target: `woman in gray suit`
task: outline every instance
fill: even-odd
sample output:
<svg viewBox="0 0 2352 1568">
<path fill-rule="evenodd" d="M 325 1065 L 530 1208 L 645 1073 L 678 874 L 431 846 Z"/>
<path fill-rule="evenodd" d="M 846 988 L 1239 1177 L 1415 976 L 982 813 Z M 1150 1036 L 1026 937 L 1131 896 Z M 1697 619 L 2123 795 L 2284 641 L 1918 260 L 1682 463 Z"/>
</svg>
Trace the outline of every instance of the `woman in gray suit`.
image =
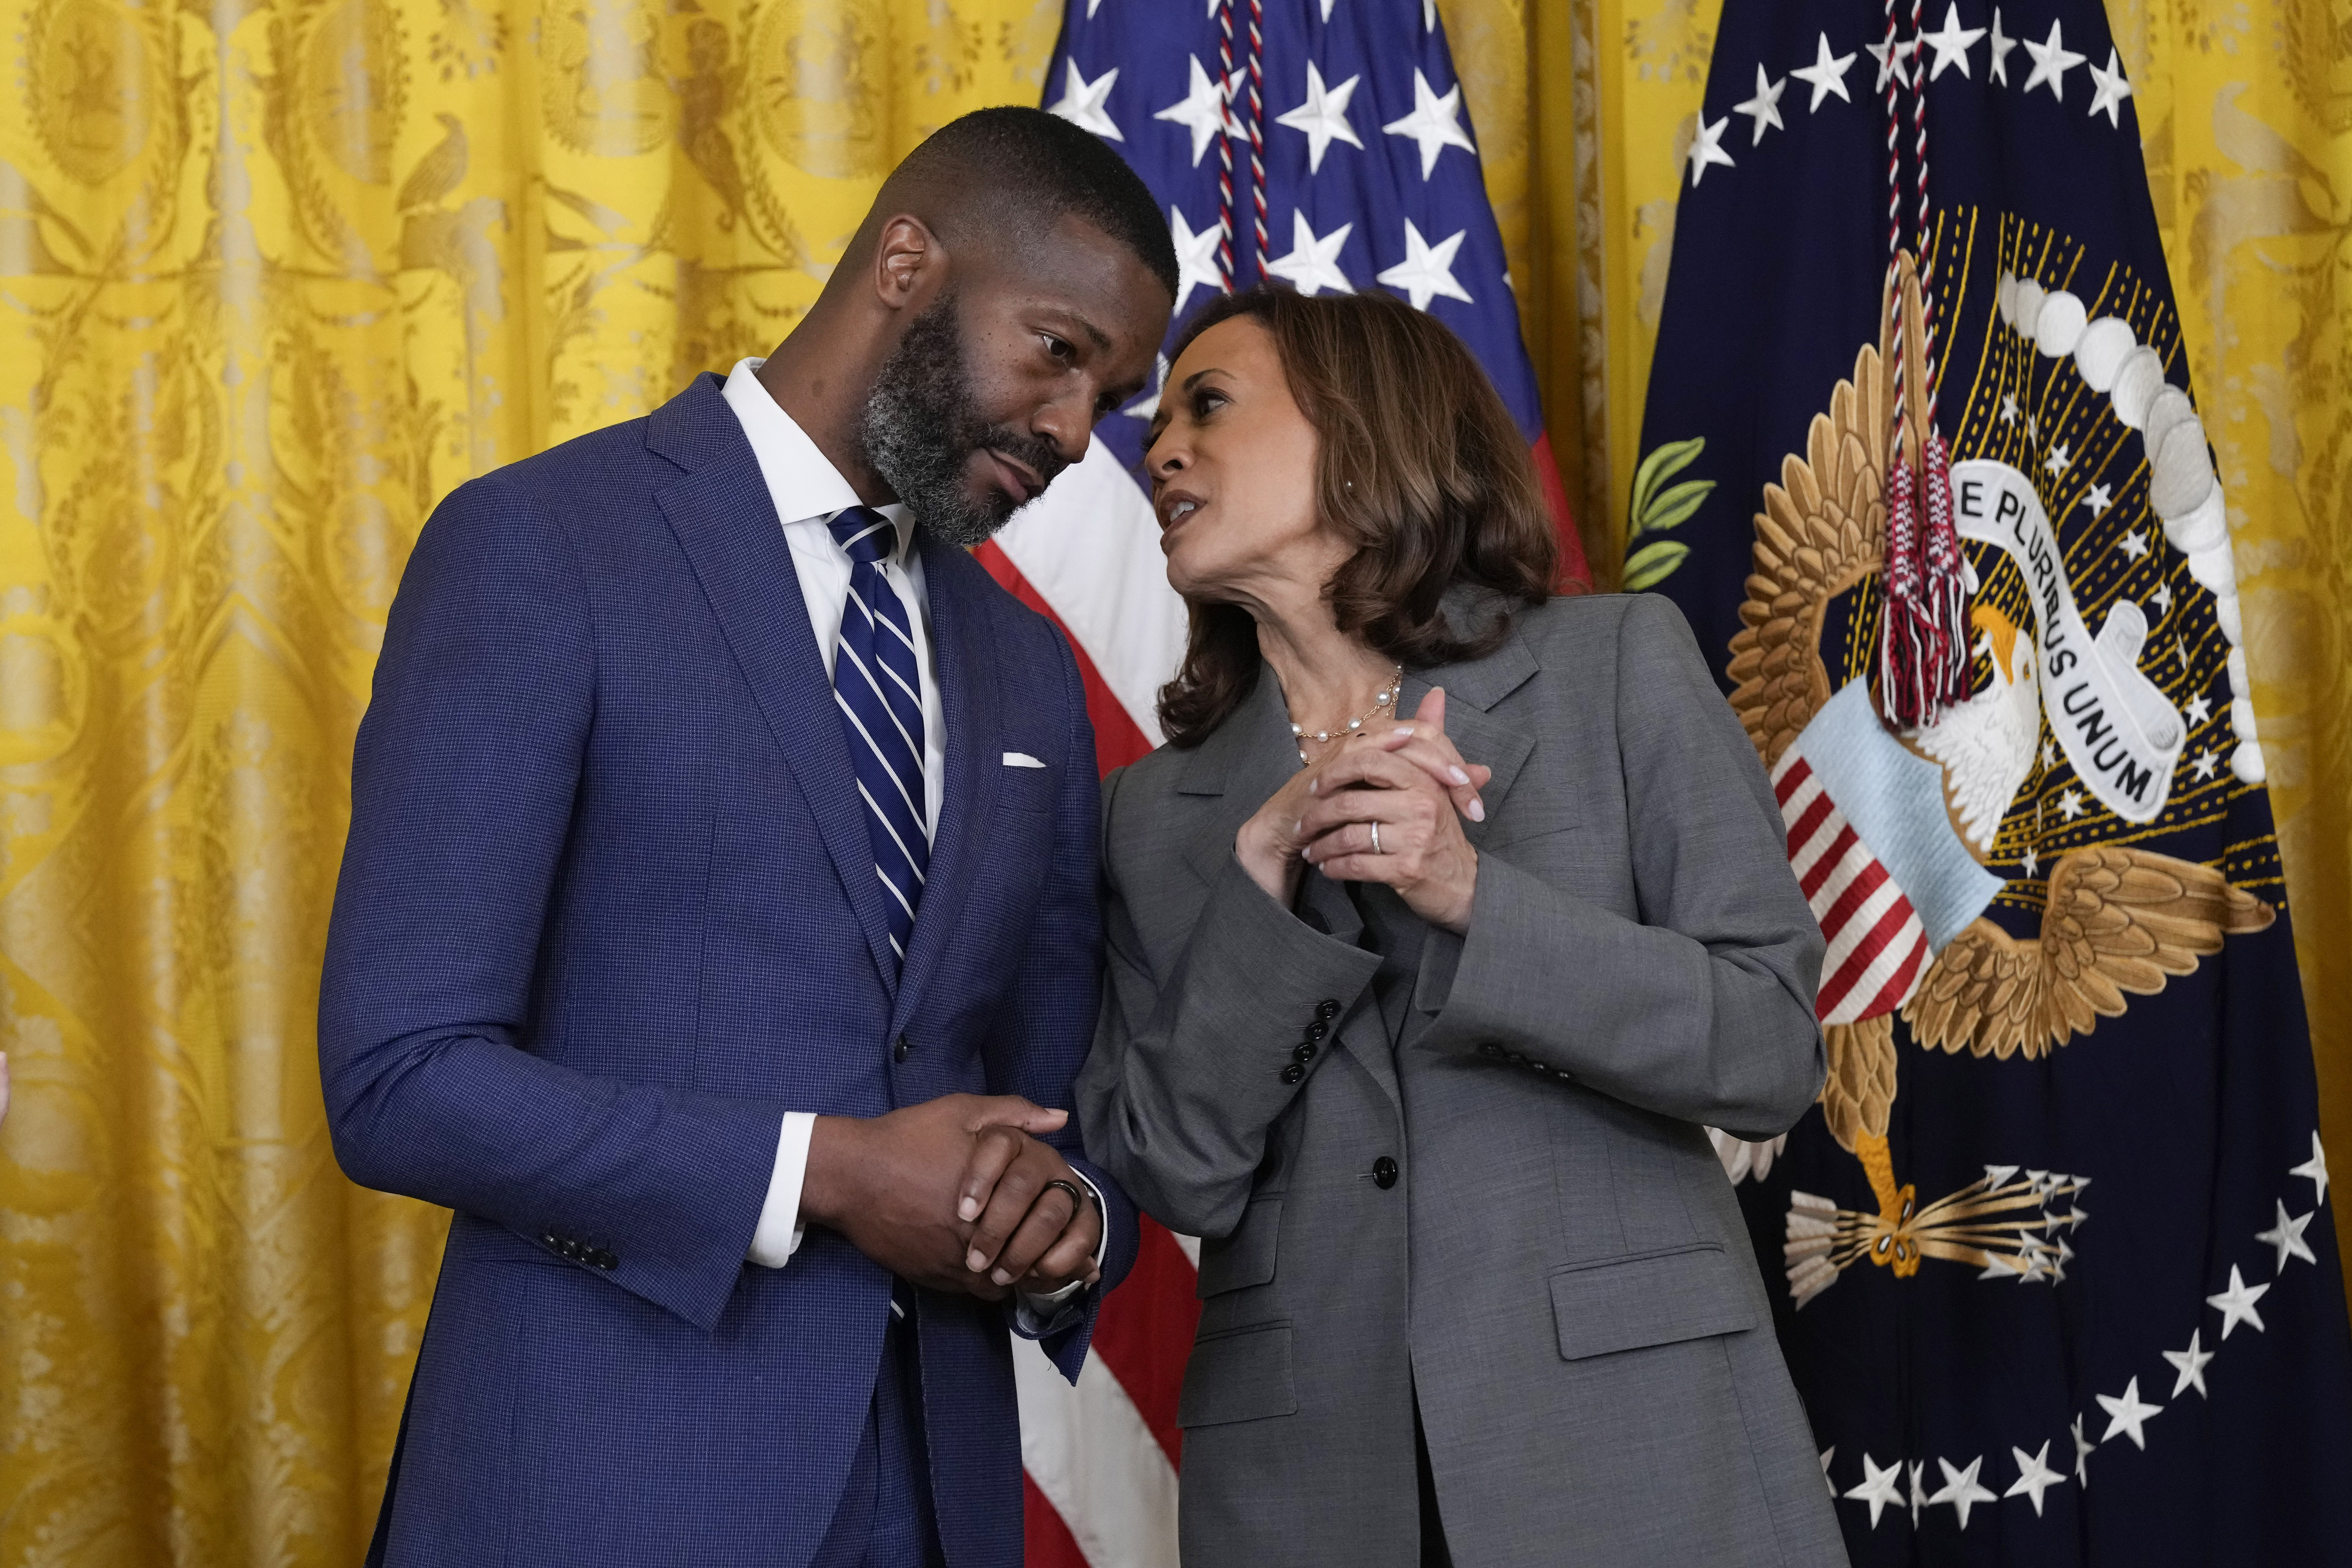
<svg viewBox="0 0 2352 1568">
<path fill-rule="evenodd" d="M 1519 433 L 1467 351 L 1433 320 L 1393 300 L 1258 290 L 1218 302 L 1194 324 L 1167 377 L 1148 458 L 1171 579 L 1193 609 L 1187 658 L 1160 701 L 1171 744 L 1105 783 L 1108 985 L 1097 1043 L 1078 1089 L 1087 1151 L 1163 1224 L 1202 1237 L 1200 1327 L 1182 1394 L 1181 1550 L 1192 1565 L 1822 1564 L 1845 1561 L 1807 1425 L 1781 1360 L 1750 1243 L 1702 1124 L 1765 1139 L 1799 1119 L 1825 1073 L 1813 1005 L 1822 940 L 1788 867 L 1769 786 L 1676 610 L 1658 597 L 1554 597 L 1551 524 Z"/>
</svg>

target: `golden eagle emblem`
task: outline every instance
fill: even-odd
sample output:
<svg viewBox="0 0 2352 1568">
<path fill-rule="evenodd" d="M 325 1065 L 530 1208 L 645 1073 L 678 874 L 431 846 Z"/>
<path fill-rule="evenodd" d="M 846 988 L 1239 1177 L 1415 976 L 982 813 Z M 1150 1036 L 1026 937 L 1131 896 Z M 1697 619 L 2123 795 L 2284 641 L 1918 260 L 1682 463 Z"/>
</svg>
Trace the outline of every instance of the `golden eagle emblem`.
<svg viewBox="0 0 2352 1568">
<path fill-rule="evenodd" d="M 1995 1277 L 2063 1279 L 2070 1233 L 2087 1215 L 2073 1200 L 2088 1180 L 1996 1165 L 1961 1191 L 1923 1206 L 1897 1178 L 1887 1133 L 1900 1082 L 1893 1022 L 1898 1012 L 1923 1047 L 2003 1059 L 2049 1054 L 2219 951 L 2226 935 L 2263 930 L 2275 912 L 2211 868 L 2121 844 L 2070 850 L 2050 868 L 2039 937 L 2019 940 L 1980 913 L 1990 892 L 1956 901 L 1968 919 L 1940 932 L 1920 885 L 1906 888 L 1887 839 L 1901 837 L 1915 882 L 1998 879 L 1981 868 L 2000 826 L 2043 753 L 2043 711 L 2035 645 L 2009 613 L 1981 601 L 1969 616 L 1984 673 L 1972 694 L 1918 729 L 1897 731 L 1885 719 L 1866 673 L 1835 680 L 1822 649 L 1834 614 L 1871 616 L 1885 547 L 1888 446 L 1898 437 L 1914 457 L 1926 438 L 1926 399 L 1916 399 L 1898 437 L 1890 421 L 1894 310 L 1883 308 L 1879 344 L 1865 346 L 1763 499 L 1730 666 L 1733 707 L 1772 776 L 1789 822 L 1790 857 L 1831 942 L 1821 997 L 1830 1071 L 1819 1100 L 1832 1137 L 1863 1163 L 1878 1210 L 1848 1211 L 1812 1194 L 1793 1194 L 1786 1250 L 1790 1289 L 1801 1307 L 1864 1258 L 1907 1279 L 1927 1257 L 1970 1264 Z M 1872 790 L 1839 795 L 1817 775 L 1858 747 L 1885 752 Z M 1917 277 L 1908 255 L 1898 265 L 1910 384 L 1922 385 Z M 1860 822 L 1864 796 L 1883 797 L 1890 779 L 1910 804 Z M 2110 630 L 2126 637 L 2136 613 L 2110 619 Z"/>
</svg>

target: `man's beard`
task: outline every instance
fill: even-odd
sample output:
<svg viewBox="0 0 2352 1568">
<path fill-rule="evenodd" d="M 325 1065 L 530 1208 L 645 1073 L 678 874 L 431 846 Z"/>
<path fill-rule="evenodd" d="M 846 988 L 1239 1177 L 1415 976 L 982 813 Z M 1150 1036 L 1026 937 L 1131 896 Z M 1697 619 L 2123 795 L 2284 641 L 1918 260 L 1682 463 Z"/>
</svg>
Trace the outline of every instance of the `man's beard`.
<svg viewBox="0 0 2352 1568">
<path fill-rule="evenodd" d="M 1066 466 L 1050 442 L 987 422 L 975 406 L 953 295 L 946 295 L 918 315 L 885 362 L 860 413 L 856 436 L 860 456 L 932 537 L 961 547 L 977 546 L 1001 529 L 1017 507 L 1010 496 L 991 487 L 981 500 L 971 496 L 968 474 L 969 460 L 977 450 L 994 449 L 1025 465 L 1047 484 Z"/>
</svg>

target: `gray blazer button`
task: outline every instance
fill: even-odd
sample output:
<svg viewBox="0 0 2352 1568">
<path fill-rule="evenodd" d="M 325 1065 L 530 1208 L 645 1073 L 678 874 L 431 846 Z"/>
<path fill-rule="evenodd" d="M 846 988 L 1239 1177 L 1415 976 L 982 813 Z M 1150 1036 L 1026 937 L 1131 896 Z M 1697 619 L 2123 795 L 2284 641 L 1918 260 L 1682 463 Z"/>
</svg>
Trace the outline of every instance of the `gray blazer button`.
<svg viewBox="0 0 2352 1568">
<path fill-rule="evenodd" d="M 1280 1077 L 1284 1084 L 1296 1085 L 1301 1080 L 1305 1075 L 1305 1067 L 1295 1061 L 1283 1068 Z"/>
<path fill-rule="evenodd" d="M 1318 1019 L 1307 1025 L 1304 1032 L 1304 1038 L 1310 1042 L 1319 1042 L 1328 1036 L 1329 1026 L 1325 1022 Z"/>
<path fill-rule="evenodd" d="M 1293 1056 L 1296 1062 L 1303 1064 L 1312 1061 L 1318 1048 L 1312 1041 L 1302 1043 L 1294 1048 Z"/>
<path fill-rule="evenodd" d="M 1392 1157 L 1382 1155 L 1375 1161 L 1372 1169 L 1372 1178 L 1376 1186 L 1382 1190 L 1392 1188 L 1398 1180 L 1399 1168 Z"/>
<path fill-rule="evenodd" d="M 1505 1056 L 1504 1048 L 1497 1044 L 1488 1043 L 1479 1047 L 1481 1054 L 1491 1058 L 1501 1058 Z"/>
<path fill-rule="evenodd" d="M 1318 1004 L 1316 1013 L 1317 1019 L 1327 1023 L 1337 1017 L 1341 1010 L 1340 1003 L 1337 1000 L 1326 998 Z"/>
</svg>

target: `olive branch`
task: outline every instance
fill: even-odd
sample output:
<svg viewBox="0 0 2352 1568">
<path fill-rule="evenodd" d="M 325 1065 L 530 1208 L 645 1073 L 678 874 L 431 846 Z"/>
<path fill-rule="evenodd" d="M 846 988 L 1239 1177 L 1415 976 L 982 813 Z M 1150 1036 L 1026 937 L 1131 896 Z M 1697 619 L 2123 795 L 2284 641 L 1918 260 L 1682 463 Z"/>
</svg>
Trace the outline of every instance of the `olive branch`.
<svg viewBox="0 0 2352 1568">
<path fill-rule="evenodd" d="M 1698 458 L 1706 444 L 1703 437 L 1662 445 L 1644 457 L 1635 475 L 1629 510 L 1628 554 L 1622 583 L 1626 591 L 1636 592 L 1652 588 L 1677 569 L 1690 552 L 1688 544 L 1659 538 L 1634 549 L 1635 541 L 1678 527 L 1691 516 L 1717 485 L 1712 479 L 1692 479 L 1660 488 Z"/>
</svg>

